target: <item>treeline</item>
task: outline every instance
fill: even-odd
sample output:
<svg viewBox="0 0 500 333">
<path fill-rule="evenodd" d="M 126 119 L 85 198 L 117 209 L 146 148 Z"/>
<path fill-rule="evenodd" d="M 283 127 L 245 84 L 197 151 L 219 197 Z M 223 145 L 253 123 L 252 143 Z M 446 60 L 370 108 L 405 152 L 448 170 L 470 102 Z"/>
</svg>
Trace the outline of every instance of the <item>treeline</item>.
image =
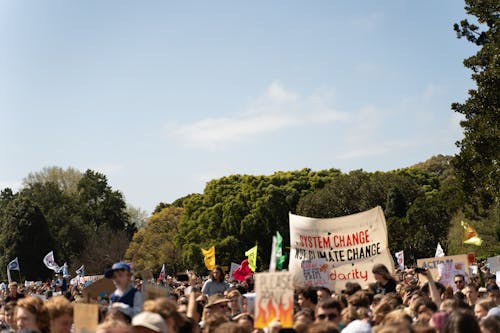
<svg viewBox="0 0 500 333">
<path fill-rule="evenodd" d="M 42 264 L 43 257 L 50 251 L 54 250 L 56 262 L 61 265 L 65 262 L 75 265 L 85 264 L 87 273 L 101 274 L 105 266 L 122 258 L 136 227 L 131 222 L 122 194 L 109 186 L 105 175 L 91 170 L 82 173 L 72 168 L 64 169 L 56 167 L 51 167 L 25 177 L 21 191 L 14 193 L 9 187 L 0 191 L 0 267 L 6 267 L 9 261 L 18 256 L 23 278 L 30 280 L 46 279 L 53 273 Z M 6 269 L 0 269 L 0 275 L 4 281 L 6 278 Z"/>
<path fill-rule="evenodd" d="M 287 172 L 278 172 L 269 176 L 233 175 L 210 181 L 202 194 L 192 194 L 171 204 L 159 204 L 154 213 L 148 220 L 145 227 L 135 234 L 126 255 L 138 269 L 149 268 L 156 272 L 164 262 L 171 273 L 187 268 L 205 272 L 200 248 L 216 247 L 216 262 L 225 266 L 233 262 L 238 263 L 245 258 L 244 252 L 258 243 L 258 270 L 266 269 L 269 263 L 273 235 L 278 231 L 283 235 L 286 246 L 290 247 L 289 238 L 288 212 L 313 217 L 336 217 L 355 213 L 378 206 L 383 207 L 388 225 L 390 248 L 392 252 L 405 250 L 408 263 L 414 262 L 417 258 L 434 256 L 438 241 L 450 253 L 473 251 L 484 256 L 500 252 L 499 239 L 493 232 L 498 222 L 477 226 L 486 243 L 480 248 L 464 247 L 462 243 L 463 231 L 459 221 L 466 218 L 463 208 L 466 204 L 466 198 L 459 185 L 450 162 L 452 158 L 447 156 L 436 156 L 423 163 L 408 168 L 386 172 L 367 172 L 360 170 L 343 173 L 336 169 L 325 170 L 316 172 L 309 169 Z"/>
</svg>

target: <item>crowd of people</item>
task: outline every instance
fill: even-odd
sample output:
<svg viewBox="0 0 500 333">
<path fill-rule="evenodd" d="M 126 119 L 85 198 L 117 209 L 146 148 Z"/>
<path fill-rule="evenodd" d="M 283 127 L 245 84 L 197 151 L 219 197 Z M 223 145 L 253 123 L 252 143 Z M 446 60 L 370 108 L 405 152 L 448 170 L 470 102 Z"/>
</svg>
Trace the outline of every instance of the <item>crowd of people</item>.
<svg viewBox="0 0 500 333">
<path fill-rule="evenodd" d="M 354 282 L 348 283 L 340 293 L 323 286 L 298 288 L 294 292 L 295 297 L 293 327 L 284 327 L 277 317 L 264 328 L 255 329 L 255 295 L 253 275 L 248 275 L 243 282 L 232 279 L 217 265 L 206 278 L 200 278 L 190 271 L 186 282 L 170 277 L 157 282 L 169 290 L 168 296 L 145 300 L 143 289 L 149 281 L 134 280 L 130 266 L 120 261 L 104 273 L 104 277 L 112 280 L 116 289 L 112 294 L 93 300 L 99 304 L 97 333 L 337 333 L 387 333 L 396 332 L 411 333 L 416 332 L 457 333 L 500 333 L 500 292 L 494 275 L 489 273 L 478 276 L 455 275 L 454 286 L 445 286 L 434 280 L 430 271 L 409 269 L 392 274 L 384 265 L 376 264 L 372 271 L 375 281 L 365 287 Z M 22 332 L 27 333 L 74 333 L 74 303 L 90 302 L 82 297 L 81 285 L 65 283 L 59 275 L 53 281 L 43 284 L 24 286 L 12 281 L 5 290 L 1 290 L 0 333 Z"/>
</svg>

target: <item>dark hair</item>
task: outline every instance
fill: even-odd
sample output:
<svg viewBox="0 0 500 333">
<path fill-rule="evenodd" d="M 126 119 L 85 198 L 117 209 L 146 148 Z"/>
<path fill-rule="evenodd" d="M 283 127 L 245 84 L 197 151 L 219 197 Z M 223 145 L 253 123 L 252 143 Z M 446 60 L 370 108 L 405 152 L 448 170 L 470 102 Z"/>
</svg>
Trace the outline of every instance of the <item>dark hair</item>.
<svg viewBox="0 0 500 333">
<path fill-rule="evenodd" d="M 481 328 L 485 328 L 492 332 L 500 332 L 500 321 L 497 316 L 491 316 L 481 320 L 480 325 Z"/>
<path fill-rule="evenodd" d="M 317 313 L 317 309 L 321 308 L 324 309 L 337 309 L 340 316 L 341 310 L 342 312 L 342 307 L 341 303 L 336 300 L 332 298 L 328 298 L 330 299 L 323 300 L 319 303 L 318 303 L 316 307 L 316 311 Z"/>
<path fill-rule="evenodd" d="M 316 322 L 309 326 L 307 330 L 307 333 L 339 333 L 339 331 L 337 327 L 334 323 L 330 322 Z"/>
<path fill-rule="evenodd" d="M 220 278 L 216 281 L 220 282 L 224 281 L 225 277 L 224 276 L 224 272 L 221 266 L 220 265 L 216 265 L 212 270 L 211 274 L 211 279 L 214 280 L 215 280 L 213 273 L 214 270 L 216 270 L 220 272 Z"/>
<path fill-rule="evenodd" d="M 450 315 L 446 329 L 445 333 L 481 333 L 479 325 L 476 319 L 473 314 L 469 311 L 457 310 Z"/>
<path fill-rule="evenodd" d="M 327 293 L 329 295 L 331 295 L 331 290 L 328 288 L 324 286 L 319 286 L 318 288 L 317 286 L 317 291 L 323 291 Z"/>
<path fill-rule="evenodd" d="M 298 292 L 299 295 L 302 294 L 304 298 L 310 300 L 313 304 L 317 304 L 318 302 L 318 298 L 316 289 L 312 287 L 307 287 L 300 289 Z"/>
</svg>

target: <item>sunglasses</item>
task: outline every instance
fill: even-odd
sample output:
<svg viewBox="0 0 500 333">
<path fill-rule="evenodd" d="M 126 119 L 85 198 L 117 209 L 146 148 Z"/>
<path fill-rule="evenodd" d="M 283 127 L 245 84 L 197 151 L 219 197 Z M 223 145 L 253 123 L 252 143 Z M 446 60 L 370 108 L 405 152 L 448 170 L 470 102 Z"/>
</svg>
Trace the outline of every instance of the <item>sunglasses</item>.
<svg viewBox="0 0 500 333">
<path fill-rule="evenodd" d="M 464 281 L 462 280 L 457 280 L 453 282 L 456 284 L 460 283 L 464 283 Z"/>
<path fill-rule="evenodd" d="M 333 313 L 329 313 L 331 314 L 320 314 L 316 317 L 321 320 L 326 320 L 324 319 L 328 318 L 328 320 L 335 320 L 333 319 L 337 318 L 337 314 Z"/>
</svg>

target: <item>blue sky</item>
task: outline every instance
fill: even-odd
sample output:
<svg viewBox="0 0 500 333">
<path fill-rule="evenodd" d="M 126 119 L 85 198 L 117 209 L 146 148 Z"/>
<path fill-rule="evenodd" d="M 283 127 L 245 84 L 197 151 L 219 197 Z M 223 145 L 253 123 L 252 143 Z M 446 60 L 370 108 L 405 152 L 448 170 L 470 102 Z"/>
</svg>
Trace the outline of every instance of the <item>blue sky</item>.
<svg viewBox="0 0 500 333">
<path fill-rule="evenodd" d="M 11 187 L 18 190 L 24 176 L 48 166 L 73 167 L 84 171 L 89 168 L 105 173 L 111 185 L 122 192 L 129 204 L 150 211 L 160 202 L 169 202 L 193 192 L 201 193 L 208 180 L 232 174 L 270 174 L 282 170 L 339 168 L 345 172 L 355 169 L 384 171 L 411 165 L 438 154 L 453 154 L 457 152 L 454 142 L 462 137 L 458 116 L 449 109 L 452 102 L 464 100 L 473 83 L 461 61 L 476 51 L 470 43 L 456 38 L 452 25 L 466 17 L 463 2 L 454 0 L 428 1 L 123 1 L 30 1 L 0 0 L 0 188 Z"/>
</svg>

